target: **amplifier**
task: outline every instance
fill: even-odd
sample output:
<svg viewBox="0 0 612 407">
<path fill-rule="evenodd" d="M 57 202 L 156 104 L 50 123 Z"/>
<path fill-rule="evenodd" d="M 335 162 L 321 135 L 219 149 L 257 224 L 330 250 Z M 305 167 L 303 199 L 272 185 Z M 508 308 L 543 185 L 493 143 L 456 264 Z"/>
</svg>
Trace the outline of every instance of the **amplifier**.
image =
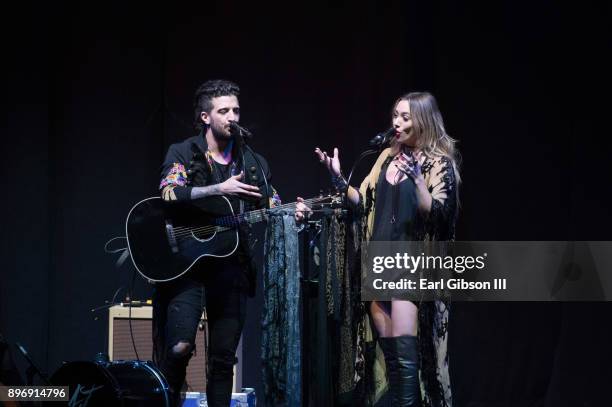
<svg viewBox="0 0 612 407">
<path fill-rule="evenodd" d="M 136 359 L 130 334 L 129 319 L 129 307 L 118 305 L 109 308 L 108 345 L 108 352 L 111 360 L 131 360 Z M 151 360 L 153 355 L 152 332 L 152 306 L 131 307 L 132 330 L 138 354 L 142 360 Z M 187 367 L 186 382 L 186 391 L 193 392 L 205 392 L 206 382 L 205 330 L 198 330 L 196 338 L 196 350 Z M 237 352 L 239 362 L 234 368 L 234 392 L 242 386 L 241 368 L 242 360 L 242 341 L 241 339 Z"/>
</svg>

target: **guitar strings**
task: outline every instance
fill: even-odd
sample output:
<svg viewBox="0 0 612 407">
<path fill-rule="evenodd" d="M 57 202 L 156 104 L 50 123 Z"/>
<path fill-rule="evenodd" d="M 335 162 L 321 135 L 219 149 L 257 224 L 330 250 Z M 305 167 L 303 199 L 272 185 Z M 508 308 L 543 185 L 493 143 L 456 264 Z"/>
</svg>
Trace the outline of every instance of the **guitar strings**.
<svg viewBox="0 0 612 407">
<path fill-rule="evenodd" d="M 262 219 L 266 211 L 265 209 L 261 209 L 250 212 L 252 213 L 234 215 L 221 218 L 224 223 L 230 222 L 234 223 L 227 226 L 221 225 L 215 225 L 192 228 L 177 227 L 174 229 L 179 231 L 174 234 L 174 238 L 180 239 L 186 236 L 190 238 L 196 233 L 220 232 L 234 229 L 241 220 L 252 221 L 250 220 Z M 326 197 L 322 197 L 318 198 L 312 198 L 303 202 L 311 204 L 328 198 Z M 296 202 L 282 205 L 273 209 L 284 209 L 296 205 Z"/>
<path fill-rule="evenodd" d="M 231 215 L 221 218 L 222 223 L 232 222 L 228 225 L 214 225 L 198 227 L 194 228 L 190 227 L 175 227 L 174 230 L 173 237 L 178 240 L 186 237 L 191 237 L 192 234 L 201 233 L 205 234 L 211 232 L 220 232 L 233 229 L 241 221 L 249 221 L 259 219 L 263 219 L 266 209 L 260 209 L 244 214 Z M 319 197 L 308 199 L 302 202 L 306 204 L 312 204 L 326 199 L 330 197 Z M 297 204 L 297 202 L 291 202 L 293 203 L 284 204 L 274 208 L 274 210 L 280 210 L 288 208 Z"/>
<path fill-rule="evenodd" d="M 233 229 L 234 224 L 228 226 L 220 225 L 203 226 L 198 228 L 182 227 L 177 227 L 173 229 L 180 231 L 174 234 L 175 238 L 179 237 L 190 236 L 194 233 L 206 233 L 214 231 L 224 231 Z M 221 218 L 225 222 L 240 222 L 241 218 L 248 221 L 255 219 L 259 217 L 262 218 L 266 210 L 265 209 L 261 209 L 250 212 L 252 213 L 234 215 Z M 314 202 L 327 199 L 327 197 L 319 197 L 313 198 L 304 201 L 304 203 L 316 203 Z M 297 204 L 296 201 L 292 203 L 285 204 L 273 209 L 283 209 L 288 208 Z"/>
</svg>

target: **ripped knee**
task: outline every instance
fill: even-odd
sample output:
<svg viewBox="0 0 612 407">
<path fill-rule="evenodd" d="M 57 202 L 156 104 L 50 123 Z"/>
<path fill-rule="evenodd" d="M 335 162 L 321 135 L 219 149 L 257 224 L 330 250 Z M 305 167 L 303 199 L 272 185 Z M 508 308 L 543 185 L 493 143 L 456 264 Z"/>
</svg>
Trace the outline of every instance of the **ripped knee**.
<svg viewBox="0 0 612 407">
<path fill-rule="evenodd" d="M 193 349 L 193 345 L 190 343 L 186 341 L 180 341 L 174 345 L 171 349 L 172 355 L 177 358 L 180 358 L 190 356 Z"/>
</svg>

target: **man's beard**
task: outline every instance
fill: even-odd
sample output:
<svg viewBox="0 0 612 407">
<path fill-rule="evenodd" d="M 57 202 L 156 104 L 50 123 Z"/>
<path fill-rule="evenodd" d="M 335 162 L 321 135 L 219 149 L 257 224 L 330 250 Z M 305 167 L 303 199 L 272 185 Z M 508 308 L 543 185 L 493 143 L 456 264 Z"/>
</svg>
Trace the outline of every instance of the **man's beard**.
<svg viewBox="0 0 612 407">
<path fill-rule="evenodd" d="M 231 139 L 232 137 L 228 130 L 223 129 L 211 124 L 210 128 L 213 136 L 218 140 L 222 140 L 227 141 Z"/>
</svg>

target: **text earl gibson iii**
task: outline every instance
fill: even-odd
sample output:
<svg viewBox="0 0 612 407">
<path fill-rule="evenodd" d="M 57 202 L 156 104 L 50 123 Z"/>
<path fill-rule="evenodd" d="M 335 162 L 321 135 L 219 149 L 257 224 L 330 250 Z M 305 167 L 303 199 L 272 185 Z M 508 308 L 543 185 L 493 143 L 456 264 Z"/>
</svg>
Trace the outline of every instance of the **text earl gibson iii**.
<svg viewBox="0 0 612 407">
<path fill-rule="evenodd" d="M 433 281 L 423 278 L 419 279 L 418 281 L 404 278 L 398 281 L 385 281 L 382 279 L 375 279 L 373 282 L 373 288 L 377 290 L 445 290 L 507 290 L 507 282 L 505 278 L 496 278 L 489 281 L 468 281 L 464 279 L 457 278 L 441 279 Z"/>
</svg>

